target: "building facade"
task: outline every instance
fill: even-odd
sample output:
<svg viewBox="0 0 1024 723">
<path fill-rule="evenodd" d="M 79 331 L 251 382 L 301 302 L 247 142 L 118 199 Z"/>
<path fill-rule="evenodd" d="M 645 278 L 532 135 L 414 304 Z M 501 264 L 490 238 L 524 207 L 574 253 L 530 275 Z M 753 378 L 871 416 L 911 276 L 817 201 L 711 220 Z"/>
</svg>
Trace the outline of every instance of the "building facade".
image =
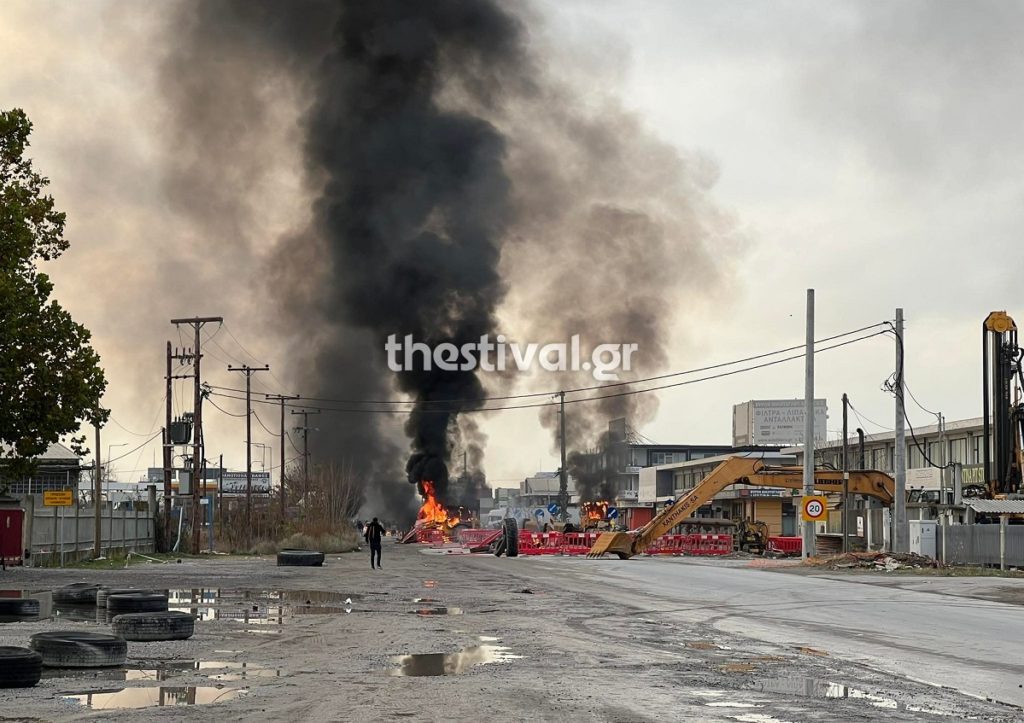
<svg viewBox="0 0 1024 723">
<path fill-rule="evenodd" d="M 82 470 L 80 458 L 69 448 L 59 443 L 52 443 L 44 453 L 34 460 L 35 468 L 31 475 L 24 477 L 5 477 L 0 467 L 0 489 L 6 484 L 9 495 L 40 494 L 45 491 L 55 491 L 78 488 Z"/>
</svg>

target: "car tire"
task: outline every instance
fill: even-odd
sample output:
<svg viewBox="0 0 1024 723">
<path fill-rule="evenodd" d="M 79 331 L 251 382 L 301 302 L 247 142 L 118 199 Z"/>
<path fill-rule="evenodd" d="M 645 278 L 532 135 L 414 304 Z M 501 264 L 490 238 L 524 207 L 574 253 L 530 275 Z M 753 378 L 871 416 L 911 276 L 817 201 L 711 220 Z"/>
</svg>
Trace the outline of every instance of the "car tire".
<svg viewBox="0 0 1024 723">
<path fill-rule="evenodd" d="M 518 545 L 518 527 L 516 521 L 511 519 L 506 519 L 503 524 L 506 553 L 508 557 L 517 557 L 519 552 Z"/>
<path fill-rule="evenodd" d="M 0 646 L 0 688 L 22 688 L 35 686 L 41 677 L 43 657 L 37 652 L 27 648 L 11 646 Z"/>
<path fill-rule="evenodd" d="M 52 599 L 55 603 L 96 605 L 97 592 L 100 586 L 92 583 L 73 583 L 53 591 L 52 595 Z"/>
<path fill-rule="evenodd" d="M 122 665 L 126 662 L 127 644 L 123 638 L 114 635 L 81 631 L 48 631 L 33 635 L 30 639 L 30 647 L 42 656 L 42 665 L 47 667 L 76 668 L 109 667 Z"/>
<path fill-rule="evenodd" d="M 11 617 L 37 617 L 40 613 L 40 600 L 33 598 L 0 598 L 0 617 L 10 616 Z"/>
<path fill-rule="evenodd" d="M 113 618 L 112 625 L 113 633 L 129 641 L 151 641 L 184 640 L 193 636 L 195 628 L 195 616 L 184 612 L 171 611 L 155 613 L 133 613 L 117 615 Z"/>
<path fill-rule="evenodd" d="M 324 553 L 315 551 L 292 549 L 286 549 L 277 552 L 277 566 L 322 566 L 325 559 Z"/>
<path fill-rule="evenodd" d="M 107 610 L 111 613 L 154 612 L 166 612 L 168 608 L 168 596 L 163 594 L 143 591 L 107 595 Z"/>
<path fill-rule="evenodd" d="M 129 594 L 141 592 L 149 592 L 135 588 L 110 588 L 102 587 L 97 591 L 96 598 L 96 605 L 100 608 L 106 609 L 108 599 L 110 595 L 119 594 Z"/>
</svg>

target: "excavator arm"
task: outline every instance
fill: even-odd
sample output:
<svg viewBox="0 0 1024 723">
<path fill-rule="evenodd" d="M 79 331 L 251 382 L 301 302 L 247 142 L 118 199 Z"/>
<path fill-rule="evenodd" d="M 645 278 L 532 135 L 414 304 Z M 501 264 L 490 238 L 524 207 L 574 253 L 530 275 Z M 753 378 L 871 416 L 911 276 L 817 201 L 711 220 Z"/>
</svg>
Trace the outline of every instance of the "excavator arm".
<svg viewBox="0 0 1024 723">
<path fill-rule="evenodd" d="M 596 541 L 588 557 L 599 557 L 606 553 L 613 553 L 623 559 L 642 553 L 658 538 L 691 516 L 695 510 L 733 483 L 793 489 L 803 489 L 803 468 L 792 466 L 767 466 L 759 459 L 743 457 L 731 457 L 721 463 L 689 492 L 656 516 L 647 524 L 635 532 L 603 533 Z M 894 481 L 886 474 L 876 471 L 858 470 L 849 472 L 848 493 L 868 495 L 876 498 L 886 505 L 891 505 L 894 499 Z M 843 492 L 843 472 L 832 470 L 814 470 L 814 486 L 816 490 L 828 492 Z"/>
</svg>

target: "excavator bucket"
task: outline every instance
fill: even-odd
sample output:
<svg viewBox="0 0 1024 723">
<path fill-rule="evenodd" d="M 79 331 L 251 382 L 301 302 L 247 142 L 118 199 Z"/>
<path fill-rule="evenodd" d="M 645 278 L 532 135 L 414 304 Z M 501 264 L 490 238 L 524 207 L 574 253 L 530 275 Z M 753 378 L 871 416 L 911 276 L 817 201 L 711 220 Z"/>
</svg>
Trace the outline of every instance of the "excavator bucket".
<svg viewBox="0 0 1024 723">
<path fill-rule="evenodd" d="M 627 559 L 633 556 L 633 536 L 625 532 L 604 532 L 597 539 L 587 556 L 589 558 L 596 558 L 600 557 L 606 553 L 611 553 L 616 555 L 621 559 Z"/>
</svg>

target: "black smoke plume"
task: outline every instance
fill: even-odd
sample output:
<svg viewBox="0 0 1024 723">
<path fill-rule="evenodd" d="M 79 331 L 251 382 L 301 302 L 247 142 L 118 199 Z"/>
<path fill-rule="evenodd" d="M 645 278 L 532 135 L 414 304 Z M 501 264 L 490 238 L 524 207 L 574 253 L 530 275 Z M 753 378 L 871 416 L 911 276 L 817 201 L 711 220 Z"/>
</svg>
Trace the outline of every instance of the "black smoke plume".
<svg viewBox="0 0 1024 723">
<path fill-rule="evenodd" d="M 337 0 L 188 0 L 175 8 L 161 79 L 169 107 L 166 137 L 177 159 L 165 169 L 168 193 L 191 223 L 205 229 L 224 267 L 246 247 L 234 236 L 257 240 L 263 231 L 250 225 L 254 188 L 274 187 L 279 169 L 295 162 L 302 179 L 281 194 L 303 200 L 288 233 L 280 234 L 260 276 L 279 304 L 265 319 L 266 332 L 280 339 L 292 387 L 309 396 L 349 400 L 386 399 L 400 392 L 413 401 L 409 415 L 392 415 L 393 408 L 352 403 L 361 413 L 321 414 L 310 442 L 317 460 L 341 462 L 362 481 L 368 510 L 407 520 L 419 505 L 409 484 L 432 480 L 445 504 L 472 502 L 483 489 L 483 436 L 468 412 L 481 408 L 486 386 L 474 372 L 388 371 L 383 347 L 388 335 L 458 345 L 498 331 L 498 317 L 519 339 L 562 342 L 579 332 L 587 343 L 640 342 L 638 374 L 664 367 L 671 323 L 681 313 L 692 312 L 723 279 L 721 259 L 736 255 L 721 216 L 705 198 L 715 176 L 711 165 L 658 142 L 604 88 L 604 77 L 585 78 L 584 66 L 547 38 L 527 6 L 493 0 L 376 0 L 364 2 Z M 657 403 L 651 396 L 572 406 L 568 418 L 570 446 L 586 450 L 611 415 L 640 423 L 652 417 Z M 546 376 L 533 383 L 547 390 L 591 381 L 585 375 Z M 468 469 L 453 476 L 448 470 L 465 449 Z M 509 383 L 491 374 L 489 386 Z"/>
</svg>

